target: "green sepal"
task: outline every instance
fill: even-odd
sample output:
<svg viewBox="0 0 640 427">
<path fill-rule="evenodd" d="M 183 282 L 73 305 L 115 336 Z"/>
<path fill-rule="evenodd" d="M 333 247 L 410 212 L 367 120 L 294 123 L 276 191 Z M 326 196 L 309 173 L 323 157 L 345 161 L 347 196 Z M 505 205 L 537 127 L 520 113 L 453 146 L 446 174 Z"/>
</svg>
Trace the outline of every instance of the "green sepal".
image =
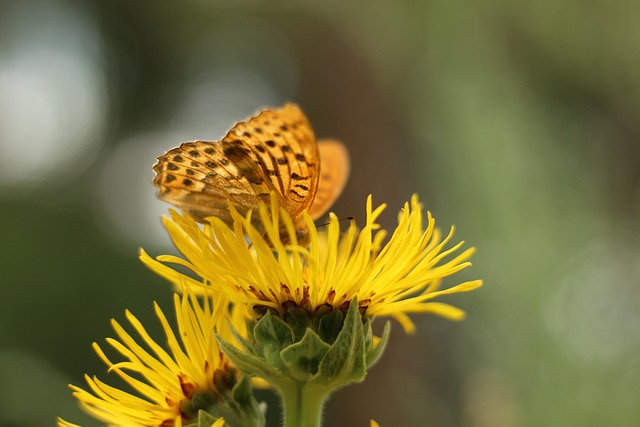
<svg viewBox="0 0 640 427">
<path fill-rule="evenodd" d="M 215 394 L 211 391 L 196 393 L 189 401 L 185 400 L 181 406 L 181 411 L 188 416 L 192 414 L 194 422 L 185 425 L 185 427 L 209 427 L 220 418 L 224 418 L 226 424 L 236 427 L 265 427 L 265 416 L 259 405 L 253 397 L 250 377 L 242 376 L 240 380 L 232 390 L 218 390 L 219 394 Z"/>
<path fill-rule="evenodd" d="M 231 391 L 233 395 L 233 400 L 244 407 L 255 405 L 256 408 L 259 408 L 253 396 L 253 388 L 251 385 L 251 378 L 246 375 L 241 375 L 240 380 Z"/>
<path fill-rule="evenodd" d="M 344 316 L 341 310 L 334 309 L 330 312 L 321 316 L 318 326 L 317 332 L 322 340 L 330 344 L 334 343 L 343 327 L 344 320 Z"/>
<path fill-rule="evenodd" d="M 308 311 L 298 306 L 292 305 L 285 308 L 284 315 L 284 320 L 288 326 L 289 325 L 292 330 L 294 334 L 294 342 L 297 342 L 301 340 L 305 334 L 307 329 L 310 324 L 310 316 Z"/>
<path fill-rule="evenodd" d="M 214 416 L 203 410 L 198 411 L 198 416 L 197 427 L 211 427 L 211 426 L 218 418 Z"/>
<path fill-rule="evenodd" d="M 300 341 L 285 348 L 281 353 L 282 358 L 288 369 L 290 376 L 300 382 L 307 382 L 313 375 L 317 373 L 320 362 L 331 346 L 325 342 L 313 331 L 307 328 L 305 333 Z"/>
<path fill-rule="evenodd" d="M 391 326 L 391 322 L 387 321 L 385 324 L 382 335 L 379 342 L 375 347 L 371 348 L 371 345 L 367 350 L 366 356 L 365 360 L 366 366 L 368 368 L 377 362 L 386 347 L 390 333 Z M 369 332 L 371 329 L 369 325 Z"/>
<path fill-rule="evenodd" d="M 371 319 L 367 317 L 366 316 L 363 320 L 364 341 L 365 349 L 365 353 L 367 353 L 371 350 L 373 343 L 373 333 L 371 325 Z"/>
<path fill-rule="evenodd" d="M 335 309 L 331 305 L 327 304 L 323 304 L 316 308 L 313 314 L 311 328 L 316 331 L 318 330 L 320 320 L 327 314 L 333 311 Z"/>
<path fill-rule="evenodd" d="M 313 381 L 327 389 L 331 390 L 353 382 L 361 381 L 366 374 L 363 325 L 357 301 L 355 297 L 351 302 L 341 330 L 335 341 L 328 350 L 319 365 L 318 373 L 314 376 Z"/>
<path fill-rule="evenodd" d="M 284 369 L 284 363 L 280 354 L 283 349 L 294 343 L 294 334 L 291 328 L 281 319 L 271 314 L 271 312 L 267 312 L 256 324 L 254 331 L 254 336 L 259 350 L 259 354 L 272 366 L 278 369 Z"/>
<path fill-rule="evenodd" d="M 242 375 L 238 382 L 232 390 L 233 399 L 242 409 L 243 415 L 247 415 L 247 419 L 255 423 L 256 426 L 263 426 L 266 424 L 265 415 L 266 405 L 262 409 L 255 399 L 253 393 L 253 389 L 250 376 Z"/>
<path fill-rule="evenodd" d="M 208 390 L 195 393 L 189 400 L 183 400 L 181 403 L 181 412 L 189 415 L 195 417 L 196 413 L 198 413 L 202 410 L 208 411 L 212 411 L 218 409 L 216 408 L 218 401 L 217 397 L 212 390 Z"/>
<path fill-rule="evenodd" d="M 245 338 L 234 326 L 231 321 L 228 321 L 228 325 L 234 337 L 239 344 L 247 351 L 254 354 L 258 352 L 253 335 L 253 324 L 249 324 L 247 321 L 247 332 L 252 334 L 248 337 L 250 338 Z"/>
<path fill-rule="evenodd" d="M 238 349 L 218 336 L 217 337 L 219 346 L 221 350 L 237 369 L 249 376 L 258 376 L 263 378 L 269 382 L 282 376 L 282 372 L 268 363 L 267 361 L 262 358 Z"/>
<path fill-rule="evenodd" d="M 350 383 L 362 381 L 366 374 L 366 369 L 378 360 L 385 349 L 390 333 L 390 322 L 386 323 L 380 341 L 374 347 L 374 338 L 371 326 L 372 320 L 361 315 L 358 303 L 354 297 L 346 311 L 339 309 L 324 310 L 320 308 L 311 315 L 305 310 L 297 306 L 285 307 L 282 318 L 268 309 L 244 338 L 234 331 L 237 340 L 245 349 L 240 349 L 218 337 L 220 348 L 237 369 L 249 376 L 260 376 L 289 400 L 301 393 L 307 396 L 316 395 L 322 401 L 335 390 Z M 248 398 L 246 378 L 234 389 L 233 399 L 241 404 Z"/>
<path fill-rule="evenodd" d="M 253 330 L 255 326 L 256 320 L 253 318 L 249 318 L 251 319 L 246 319 L 245 323 L 247 334 L 247 335 L 246 339 L 250 341 L 251 342 L 255 342 L 255 338 L 253 334 Z"/>
<path fill-rule="evenodd" d="M 238 404 L 242 405 L 246 405 L 254 402 L 253 396 L 253 392 L 250 378 L 246 375 L 242 375 L 240 380 L 234 387 L 232 391 L 233 398 Z"/>
</svg>

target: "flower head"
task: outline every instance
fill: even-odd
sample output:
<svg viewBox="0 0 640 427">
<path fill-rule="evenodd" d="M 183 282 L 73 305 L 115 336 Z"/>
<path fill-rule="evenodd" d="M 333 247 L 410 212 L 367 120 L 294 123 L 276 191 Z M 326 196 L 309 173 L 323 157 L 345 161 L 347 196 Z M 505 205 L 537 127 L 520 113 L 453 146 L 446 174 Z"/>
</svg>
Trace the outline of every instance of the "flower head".
<svg viewBox="0 0 640 427">
<path fill-rule="evenodd" d="M 164 331 L 168 350 L 152 338 L 138 319 L 127 311 L 125 316 L 139 337 L 134 339 L 116 320 L 111 322 L 119 339 L 108 338 L 107 343 L 123 357 L 122 361 L 112 362 L 98 343 L 93 344 L 95 351 L 108 367 L 133 389 L 133 393 L 111 386 L 95 377 L 85 376 L 89 390 L 72 385 L 73 393 L 87 413 L 111 426 L 137 426 L 178 427 L 198 421 L 201 410 L 207 412 L 204 424 L 218 427 L 224 424 L 224 418 L 236 421 L 236 425 L 262 425 L 262 414 L 252 399 L 254 405 L 243 408 L 246 412 L 230 410 L 229 400 L 233 390 L 244 387 L 247 393 L 251 393 L 247 382 L 239 379 L 239 374 L 219 350 L 215 334 L 230 337 L 226 317 L 228 302 L 221 298 L 214 300 L 207 298 L 199 299 L 187 289 L 182 296 L 174 294 L 174 301 L 178 332 L 174 332 L 162 310 L 155 303 L 155 311 Z M 251 419 L 258 418 L 258 423 L 237 423 L 237 419 Z M 59 419 L 59 427 L 78 427 Z"/>
<path fill-rule="evenodd" d="M 456 254 L 464 242 L 445 248 L 453 235 L 454 228 L 443 238 L 431 214 L 427 213 L 426 228 L 423 222 L 423 210 L 416 195 L 399 213 L 398 225 L 385 244 L 386 234 L 376 222 L 385 205 L 373 209 L 371 196 L 367 201 L 365 226 L 359 230 L 354 221 L 342 235 L 339 221 L 333 213 L 325 230 L 319 231 L 308 215 L 303 218 L 309 234 L 309 246 L 298 245 L 295 225 L 286 211 L 277 206 L 274 197 L 270 207 L 262 205 L 257 213 L 263 225 L 259 230 L 252 223 L 251 213 L 244 217 L 232 210 L 234 221 L 231 227 L 213 216 L 201 229 L 191 217 L 172 212 L 171 219 L 165 218 L 164 222 L 175 245 L 185 257 L 159 256 L 157 262 L 141 250 L 141 259 L 156 272 L 177 284 L 184 283 L 213 290 L 226 296 L 232 303 L 253 308 L 254 313 L 263 313 L 266 308 L 282 315 L 292 305 L 303 309 L 312 315 L 320 311 L 335 309 L 346 310 L 352 300 L 357 300 L 362 314 L 367 317 L 389 316 L 397 319 L 409 333 L 415 329 L 408 313 L 432 313 L 454 320 L 462 319 L 465 313 L 456 307 L 432 300 L 441 295 L 469 291 L 481 286 L 482 282 L 478 280 L 463 283 L 447 289 L 441 289 L 441 280 L 471 265 L 467 260 L 475 250 L 470 248 Z M 203 280 L 197 280 L 176 271 L 163 263 L 174 263 L 190 269 Z M 286 238 L 281 238 L 284 229 Z"/>
</svg>

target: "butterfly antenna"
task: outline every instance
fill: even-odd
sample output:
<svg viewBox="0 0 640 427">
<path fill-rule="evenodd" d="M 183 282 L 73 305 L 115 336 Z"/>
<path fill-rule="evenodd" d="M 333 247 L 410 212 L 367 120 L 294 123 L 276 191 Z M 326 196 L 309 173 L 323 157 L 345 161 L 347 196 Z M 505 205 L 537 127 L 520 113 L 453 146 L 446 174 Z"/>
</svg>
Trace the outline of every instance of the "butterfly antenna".
<svg viewBox="0 0 640 427">
<path fill-rule="evenodd" d="M 346 221 L 351 221 L 355 219 L 355 217 L 351 216 L 347 216 L 349 217 L 339 218 L 338 220 L 339 222 Z M 327 223 L 321 224 L 317 227 L 325 227 L 329 225 L 330 224 L 328 221 Z"/>
</svg>

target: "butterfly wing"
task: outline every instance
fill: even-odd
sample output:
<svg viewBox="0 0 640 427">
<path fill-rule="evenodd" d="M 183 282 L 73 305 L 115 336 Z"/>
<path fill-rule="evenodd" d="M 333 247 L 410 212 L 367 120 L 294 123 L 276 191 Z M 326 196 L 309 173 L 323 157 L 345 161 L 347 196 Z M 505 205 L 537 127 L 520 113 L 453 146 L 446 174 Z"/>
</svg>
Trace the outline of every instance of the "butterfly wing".
<svg viewBox="0 0 640 427">
<path fill-rule="evenodd" d="M 342 143 L 336 140 L 327 139 L 318 141 L 320 164 L 320 170 L 318 187 L 315 197 L 308 211 L 311 218 L 316 219 L 324 214 L 340 195 L 348 179 L 350 168 L 350 164 L 348 151 Z"/>
<path fill-rule="evenodd" d="M 182 144 L 159 157 L 154 169 L 156 173 L 154 183 L 159 189 L 158 198 L 174 205 L 200 221 L 209 216 L 215 216 L 230 224 L 231 216 L 228 207 L 229 201 L 243 214 L 256 206 L 261 201 L 268 201 L 272 188 L 261 176 L 255 161 L 251 160 L 251 154 L 247 148 L 221 141 L 217 142 L 195 141 Z"/>
<path fill-rule="evenodd" d="M 283 108 L 272 110 L 266 110 L 244 123 L 240 123 L 233 128 L 225 138 L 231 139 L 238 138 L 245 142 L 256 155 L 262 176 L 273 187 L 280 198 L 280 205 L 284 207 L 295 221 L 299 218 L 303 210 L 309 207 L 316 193 L 319 176 L 319 155 L 318 148 L 313 131 L 306 117 L 299 107 L 293 104 L 286 104 Z"/>
<path fill-rule="evenodd" d="M 182 144 L 159 157 L 154 169 L 156 173 L 154 183 L 159 189 L 159 198 L 176 206 L 201 221 L 208 216 L 216 216 L 230 224 L 231 219 L 228 207 L 228 200 L 242 213 L 256 207 L 260 201 L 267 203 L 273 190 L 280 198 L 280 204 L 296 219 L 311 203 L 316 192 L 318 181 L 319 157 L 317 144 L 308 121 L 300 109 L 291 103 L 279 109 L 265 110 L 245 122 L 238 123 L 218 142 L 195 141 Z"/>
</svg>

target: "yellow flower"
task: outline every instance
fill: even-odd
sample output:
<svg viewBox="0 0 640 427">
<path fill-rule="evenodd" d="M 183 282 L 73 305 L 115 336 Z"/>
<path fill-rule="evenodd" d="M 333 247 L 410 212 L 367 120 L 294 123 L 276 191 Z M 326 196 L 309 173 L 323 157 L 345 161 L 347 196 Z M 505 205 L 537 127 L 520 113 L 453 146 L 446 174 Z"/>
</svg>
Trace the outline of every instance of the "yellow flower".
<svg viewBox="0 0 640 427">
<path fill-rule="evenodd" d="M 366 202 L 366 224 L 360 231 L 353 221 L 345 232 L 341 234 L 339 220 L 332 213 L 326 229 L 318 230 L 309 216 L 303 217 L 309 236 L 309 246 L 298 245 L 293 221 L 285 210 L 278 207 L 273 197 L 271 207 L 261 206 L 258 213 L 265 230 L 261 232 L 252 225 L 251 214 L 244 218 L 232 209 L 234 222 L 231 227 L 212 216 L 202 229 L 191 217 L 172 211 L 171 218 L 164 218 L 164 223 L 174 243 L 186 259 L 174 256 L 160 256 L 155 261 L 141 249 L 141 260 L 156 272 L 174 283 L 209 289 L 227 296 L 232 303 L 251 307 L 256 313 L 268 308 L 283 314 L 285 307 L 293 304 L 312 313 L 325 306 L 344 309 L 357 297 L 361 313 L 366 316 L 389 316 L 398 320 L 407 332 L 413 332 L 415 327 L 408 313 L 430 313 L 454 320 L 462 319 L 465 312 L 448 304 L 431 301 L 436 297 L 447 294 L 470 291 L 482 285 L 480 280 L 469 281 L 446 289 L 441 289 L 442 279 L 472 265 L 467 261 L 474 251 L 472 247 L 454 255 L 464 242 L 445 248 L 453 235 L 454 228 L 443 238 L 431 214 L 427 212 L 426 229 L 423 223 L 423 211 L 416 195 L 399 213 L 398 225 L 387 242 L 383 244 L 386 234 L 376 222 L 386 205 L 373 209 L 371 196 Z M 169 267 L 163 263 L 177 264 L 189 269 L 203 280 L 194 279 Z"/>
<path fill-rule="evenodd" d="M 67 422 L 61 419 L 58 419 L 58 427 L 82 427 L 75 424 Z M 214 423 L 209 426 L 211 427 L 223 427 L 225 424 L 224 418 L 218 418 Z M 181 421 L 182 420 L 178 418 L 176 421 L 175 427 L 182 427 Z M 135 424 L 126 424 L 129 426 L 133 426 Z"/>
<path fill-rule="evenodd" d="M 199 407 L 193 407 L 196 396 L 209 397 L 211 402 L 227 399 L 228 392 L 237 382 L 237 372 L 219 350 L 214 333 L 229 337 L 226 317 L 228 302 L 221 298 L 204 298 L 200 301 L 193 293 L 186 290 L 182 297 L 175 293 L 174 300 L 178 332 L 174 332 L 162 310 L 155 304 L 156 315 L 163 328 L 168 351 L 150 336 L 137 318 L 127 311 L 125 316 L 139 337 L 134 339 L 117 321 L 111 320 L 118 339 L 108 338 L 107 343 L 122 356 L 124 360 L 113 363 L 97 343 L 93 344 L 95 351 L 109 368 L 109 372 L 114 372 L 133 389 L 134 394 L 111 386 L 95 377 L 85 376 L 89 390 L 70 385 L 80 404 L 89 414 L 111 426 L 139 426 L 178 427 L 197 421 Z M 58 420 L 58 427 L 79 427 L 63 420 Z M 211 426 L 220 427 L 225 423 L 221 416 Z"/>
</svg>

